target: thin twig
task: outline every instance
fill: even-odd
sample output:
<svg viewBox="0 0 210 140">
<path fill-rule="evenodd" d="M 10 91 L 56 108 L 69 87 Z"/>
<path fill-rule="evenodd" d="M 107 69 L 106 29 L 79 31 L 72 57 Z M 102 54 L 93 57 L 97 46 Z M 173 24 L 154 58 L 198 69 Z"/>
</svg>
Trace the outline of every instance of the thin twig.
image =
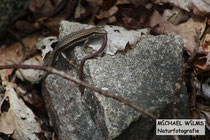
<svg viewBox="0 0 210 140">
<path fill-rule="evenodd" d="M 177 109 L 177 103 L 178 97 L 181 87 L 184 75 L 185 75 L 185 72 L 187 68 L 196 55 L 198 51 L 200 43 L 199 39 L 200 31 L 196 30 L 196 34 L 194 38 L 195 40 L 195 47 L 193 52 L 187 61 L 182 65 L 182 69 L 180 74 L 179 75 L 178 79 L 175 85 L 175 91 L 173 107 L 173 118 L 176 119 L 177 119 L 178 112 Z"/>
<path fill-rule="evenodd" d="M 36 65 L 28 65 L 18 64 L 14 64 L 12 65 L 4 65 L 0 66 L 0 70 L 3 69 L 11 69 L 15 68 L 28 69 L 35 69 L 47 71 L 47 72 L 52 73 L 56 75 L 60 76 L 64 78 L 72 81 L 76 83 L 86 87 L 94 91 L 95 91 L 104 96 L 112 98 L 140 112 L 146 115 L 156 121 L 157 117 L 150 113 L 142 107 L 139 106 L 133 103 L 128 100 L 114 94 L 110 92 L 102 90 L 84 82 L 78 79 L 74 78 L 68 74 L 63 71 L 61 71 L 51 67 L 40 66 Z"/>
<path fill-rule="evenodd" d="M 194 38 L 195 42 L 195 47 L 193 51 L 193 52 L 189 58 L 182 66 L 182 68 L 177 81 L 175 85 L 175 92 L 173 104 L 173 118 L 176 119 L 177 119 L 178 113 L 177 105 L 178 97 L 182 84 L 183 78 L 185 74 L 185 72 L 187 68 L 190 64 L 196 55 L 198 51 L 200 43 L 199 39 L 200 33 L 201 32 L 196 29 L 196 34 Z M 179 140 L 179 137 L 176 135 L 174 135 L 173 138 L 175 140 Z"/>
<path fill-rule="evenodd" d="M 197 119 L 197 113 L 195 113 L 196 111 L 196 104 L 195 106 L 196 100 L 196 88 L 194 80 L 194 76 L 195 77 L 193 73 L 192 72 L 190 79 L 191 77 L 190 81 L 191 87 L 192 85 L 192 90 L 190 96 L 189 97 L 190 101 L 189 99 L 190 103 L 190 111 L 192 118 L 193 119 Z"/>
</svg>

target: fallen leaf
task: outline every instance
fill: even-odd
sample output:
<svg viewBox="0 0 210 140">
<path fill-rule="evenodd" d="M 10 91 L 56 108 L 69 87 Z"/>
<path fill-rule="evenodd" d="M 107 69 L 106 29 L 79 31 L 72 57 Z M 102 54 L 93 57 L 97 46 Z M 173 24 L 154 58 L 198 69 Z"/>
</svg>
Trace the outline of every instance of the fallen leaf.
<svg viewBox="0 0 210 140">
<path fill-rule="evenodd" d="M 137 43 L 142 35 L 143 34 L 147 34 L 148 29 L 147 28 L 136 30 L 126 30 L 125 28 L 117 26 L 104 26 L 104 28 L 108 33 L 107 37 L 108 37 L 106 49 L 106 51 L 105 53 L 112 55 L 114 55 L 118 50 L 123 51 L 125 48 L 127 44 L 133 45 Z M 89 25 L 72 22 L 64 21 L 63 22 L 62 20 L 60 30 L 61 28 L 63 32 L 62 33 L 60 36 L 62 38 L 67 35 L 80 30 L 83 29 L 94 27 Z M 90 41 L 88 44 L 89 47 L 93 48 L 93 50 L 98 50 L 101 46 L 103 39 L 98 39 L 96 40 Z"/>
<path fill-rule="evenodd" d="M 110 18 L 111 17 L 118 12 L 118 8 L 115 6 L 111 7 L 108 11 L 102 11 L 98 16 L 97 14 L 96 18 L 101 19 L 106 18 Z"/>
<path fill-rule="evenodd" d="M 36 83 L 36 82 L 43 73 L 44 72 L 40 70 L 28 69 L 18 69 L 16 72 L 18 78 L 22 80 L 22 81 L 26 80 L 31 82 L 32 83 Z M 23 64 L 32 65 L 42 65 L 43 61 L 39 55 L 37 55 L 23 62 Z"/>
<path fill-rule="evenodd" d="M 0 106 L 1 110 L 0 115 L 0 132 L 9 135 L 14 139 L 19 139 L 26 140 L 24 139 L 36 140 L 38 139 L 35 133 L 39 133 L 41 132 L 41 128 L 39 123 L 37 122 L 33 113 L 24 103 L 21 99 L 18 98 L 16 93 L 12 87 L 10 83 L 7 83 L 6 92 L 3 100 L 1 101 Z M 8 107 L 5 108 L 5 105 L 6 106 Z M 3 108 L 4 106 L 4 109 L 1 108 Z"/>
<path fill-rule="evenodd" d="M 81 20 L 83 19 L 86 20 L 87 23 L 91 23 L 92 21 L 92 24 L 97 14 L 100 10 L 101 5 L 102 7 L 102 2 L 104 1 L 100 0 L 87 0 L 87 3 L 83 2 L 85 1 L 79 0 L 77 8 L 78 7 L 79 9 L 75 11 L 75 15 L 76 13 L 80 13 L 82 12 L 79 17 L 76 17 L 74 16 L 76 19 Z M 88 20 L 87 18 L 88 16 Z"/>
<path fill-rule="evenodd" d="M 43 61 L 45 60 L 47 54 L 51 54 L 53 50 L 52 45 L 54 43 L 58 41 L 57 37 L 51 36 L 52 37 L 47 37 L 41 40 L 36 43 L 36 48 L 42 52 L 42 58 L 38 55 L 36 55 L 24 61 L 23 64 L 32 65 L 43 65 Z M 31 82 L 32 83 L 36 83 L 39 78 L 43 73 L 44 72 L 40 70 L 28 69 L 18 69 L 16 72 L 18 78 L 22 80 L 22 81 L 26 80 Z"/>
<path fill-rule="evenodd" d="M 55 11 L 53 3 L 51 1 L 35 0 L 31 0 L 29 5 L 29 9 L 34 13 L 39 14 L 42 16 L 52 16 L 54 13 L 54 9 Z"/>
<path fill-rule="evenodd" d="M 176 26 L 175 26 L 162 17 L 158 12 L 158 11 L 155 10 L 152 16 L 150 17 L 150 21 L 149 26 L 154 29 L 151 30 L 157 34 L 175 34 L 180 36 L 184 42 L 184 48 L 190 55 L 193 51 L 195 46 L 194 35 L 195 37 L 195 31 L 196 29 L 201 30 L 204 26 L 204 19 L 202 19 L 198 17 L 189 18 L 188 21 L 183 23 Z"/>
<path fill-rule="evenodd" d="M 152 11 L 147 9 L 145 6 L 141 5 L 137 6 L 129 4 L 118 4 L 117 6 L 119 10 L 118 11 L 116 15 L 118 24 L 128 29 L 138 29 L 146 27 L 148 27 L 148 21 L 152 13 Z"/>
<path fill-rule="evenodd" d="M 22 45 L 21 47 L 20 43 L 15 43 L 10 46 L 8 46 L 2 45 L 0 48 L 0 65 L 4 65 L 9 64 L 19 63 L 23 56 L 22 49 Z M 24 43 L 28 50 L 34 49 L 35 44 L 37 39 L 39 35 L 38 34 L 34 34 L 34 35 L 28 37 L 24 39 L 23 38 L 23 43 Z M 5 80 L 7 81 L 9 76 L 13 71 L 13 69 L 10 69 L 6 70 L 1 70 L 0 72 L 0 76 L 3 81 Z"/>
<path fill-rule="evenodd" d="M 53 51 L 52 44 L 58 41 L 57 37 L 53 36 L 49 36 L 49 37 L 44 38 L 41 40 L 37 42 L 36 47 L 39 51 L 40 49 L 42 53 L 42 60 L 44 60 L 45 56 L 49 53 Z"/>
<path fill-rule="evenodd" d="M 121 51 L 125 50 L 126 45 L 128 44 L 132 46 L 132 45 L 136 44 L 139 40 L 141 38 L 142 34 L 147 34 L 147 29 L 131 30 L 126 30 L 125 28 L 117 26 L 105 26 L 104 28 L 108 33 L 108 39 L 106 53 L 112 55 L 114 55 L 117 51 Z M 96 50 L 96 48 L 92 47 L 92 48 Z"/>
<path fill-rule="evenodd" d="M 150 18 L 149 27 L 153 28 L 153 32 L 155 32 L 157 34 L 178 34 L 179 32 L 176 26 L 175 26 L 162 17 L 157 10 L 155 10 Z"/>
<path fill-rule="evenodd" d="M 189 18 L 187 22 L 180 24 L 177 26 L 178 31 L 178 35 L 180 35 L 184 42 L 184 44 L 185 50 L 186 50 L 191 54 L 193 52 L 195 44 L 195 42 L 194 38 L 196 29 L 198 30 L 202 30 L 203 27 L 204 29 L 204 24 L 207 24 L 203 21 L 205 20 L 198 17 L 192 17 L 190 18 Z"/>
<path fill-rule="evenodd" d="M 0 64 L 3 65 L 15 63 L 19 63 L 19 62 L 22 58 L 23 55 L 21 49 L 21 45 L 18 43 L 14 43 L 16 44 L 11 45 L 13 46 L 7 47 L 4 45 L 0 47 Z M 10 76 L 13 71 L 13 69 L 4 69 L 6 70 L 1 70 L 0 72 L 0 76 L 3 81 L 6 80 L 8 80 L 9 74 Z"/>
<path fill-rule="evenodd" d="M 74 14 L 74 18 L 76 18 L 77 19 L 82 17 L 82 15 L 84 15 L 86 11 L 86 10 L 81 4 L 80 0 L 79 1 Z"/>
<path fill-rule="evenodd" d="M 53 18 L 41 17 L 43 18 L 40 18 L 38 19 L 36 24 L 34 24 L 38 27 L 37 28 L 43 27 L 49 29 L 51 33 L 56 34 L 54 35 L 58 35 L 59 28 L 59 24 L 61 20 Z"/>
<path fill-rule="evenodd" d="M 115 5 L 116 5 L 117 0 L 107 0 L 103 0 L 102 7 L 103 11 L 107 11 L 108 10 Z M 121 0 L 118 0 L 119 1 Z"/>
<path fill-rule="evenodd" d="M 116 22 L 117 21 L 116 16 L 113 16 L 108 19 L 108 23 L 110 23 L 111 24 Z"/>
<path fill-rule="evenodd" d="M 190 12 L 192 10 L 195 15 L 199 15 L 201 16 L 208 15 L 210 12 L 210 1 L 206 0 L 198 0 L 200 1 L 196 0 L 154 0 L 154 3 L 162 5 L 162 4 L 166 3 L 170 3 L 170 4 L 185 10 L 188 12 Z"/>
<path fill-rule="evenodd" d="M 41 0 L 31 0 L 29 6 L 29 8 L 34 14 L 39 16 L 40 17 L 46 16 L 47 17 L 55 16 L 60 19 L 65 19 L 69 17 L 73 12 L 75 8 L 76 4 L 77 1 L 73 0 L 65 1 L 67 0 L 55 0 L 51 1 L 49 0 L 45 1 Z"/>
<path fill-rule="evenodd" d="M 174 25 L 177 25 L 184 22 L 188 20 L 189 16 L 182 10 L 178 8 L 175 7 L 171 9 L 165 9 L 163 14 L 163 18 L 168 21 Z"/>
</svg>

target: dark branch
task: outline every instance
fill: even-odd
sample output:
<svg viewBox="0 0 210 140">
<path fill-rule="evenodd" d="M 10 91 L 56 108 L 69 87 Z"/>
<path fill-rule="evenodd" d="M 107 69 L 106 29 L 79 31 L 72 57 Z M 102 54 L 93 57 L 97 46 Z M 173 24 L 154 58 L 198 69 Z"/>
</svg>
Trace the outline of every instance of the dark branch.
<svg viewBox="0 0 210 140">
<path fill-rule="evenodd" d="M 114 94 L 110 92 L 102 90 L 84 82 L 78 79 L 72 77 L 68 74 L 63 71 L 61 71 L 51 67 L 47 67 L 35 65 L 28 65 L 18 64 L 15 64 L 11 65 L 4 65 L 0 66 L 0 70 L 3 69 L 11 69 L 15 68 L 28 69 L 34 69 L 43 70 L 53 74 L 58 75 L 64 78 L 72 81 L 85 87 L 97 92 L 102 95 L 107 97 L 112 98 L 140 112 L 155 120 L 157 117 L 147 111 L 143 108 L 133 103 L 128 100 L 121 97 L 117 96 Z"/>
</svg>

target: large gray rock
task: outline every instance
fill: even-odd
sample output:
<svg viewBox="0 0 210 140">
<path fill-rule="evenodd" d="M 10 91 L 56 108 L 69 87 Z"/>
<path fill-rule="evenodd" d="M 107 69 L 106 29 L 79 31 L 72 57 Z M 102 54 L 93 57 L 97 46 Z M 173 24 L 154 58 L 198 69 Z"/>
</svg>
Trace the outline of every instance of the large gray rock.
<svg viewBox="0 0 210 140">
<path fill-rule="evenodd" d="M 117 95 L 127 99 L 136 104 L 145 108 L 154 114 L 163 118 L 171 118 L 172 110 L 171 103 L 172 105 L 175 86 L 174 86 L 180 71 L 180 69 L 182 62 L 182 51 L 183 41 L 177 36 L 169 35 L 154 36 L 148 35 L 150 36 L 143 37 L 133 49 L 128 50 L 125 52 L 120 52 L 113 56 L 106 55 L 95 59 L 88 60 L 85 65 L 85 80 L 97 87 L 102 88 L 106 88 Z M 121 103 L 109 98 L 99 95 L 88 89 L 82 97 L 78 89 L 78 85 L 54 75 L 49 75 L 43 84 L 43 93 L 46 103 L 47 108 L 49 112 L 49 116 L 60 140 L 70 139 L 73 140 L 101 140 L 117 138 L 118 139 L 159 139 L 155 135 L 155 121 L 153 121 L 131 108 L 126 106 Z M 56 68 L 67 70 L 72 75 L 76 76 L 77 68 L 68 64 L 61 56 L 55 65 Z M 75 48 L 74 54 L 76 59 L 81 59 L 82 49 L 80 48 Z M 135 121 L 138 120 L 138 129 L 139 133 L 135 136 L 136 130 L 131 126 L 129 127 L 130 123 Z M 130 135 L 125 138 L 126 132 L 122 131 L 129 128 Z M 186 118 L 186 114 L 182 113 L 182 118 Z M 182 108 L 187 104 L 181 104 Z M 118 136 L 123 132 L 122 137 Z"/>
</svg>

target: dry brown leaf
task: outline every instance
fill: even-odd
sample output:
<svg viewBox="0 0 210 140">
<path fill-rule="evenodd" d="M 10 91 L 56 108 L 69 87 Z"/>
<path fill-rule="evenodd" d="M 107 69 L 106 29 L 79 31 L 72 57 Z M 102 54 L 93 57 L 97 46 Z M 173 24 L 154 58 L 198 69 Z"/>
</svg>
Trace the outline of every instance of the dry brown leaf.
<svg viewBox="0 0 210 140">
<path fill-rule="evenodd" d="M 122 26 L 129 29 L 139 29 L 143 27 L 148 27 L 147 23 L 150 16 L 151 16 L 152 12 L 152 11 L 149 10 L 142 5 L 135 7 L 135 5 L 127 4 L 129 5 L 117 5 L 119 10 L 116 15 L 118 23 Z"/>
<path fill-rule="evenodd" d="M 34 13 L 39 14 L 43 16 L 50 16 L 54 14 L 54 9 L 55 11 L 53 3 L 50 2 L 52 1 L 46 0 L 48 1 L 38 0 L 31 0 L 29 7 L 30 10 Z"/>
<path fill-rule="evenodd" d="M 108 23 L 111 23 L 109 24 L 114 23 L 117 21 L 116 16 L 113 16 L 108 19 Z"/>
<path fill-rule="evenodd" d="M 118 8 L 115 6 L 114 6 L 107 11 L 103 11 L 98 15 L 96 16 L 98 19 L 109 18 L 111 17 L 118 12 Z"/>
<path fill-rule="evenodd" d="M 36 140 L 38 139 L 35 133 L 40 133 L 41 131 L 40 124 L 37 122 L 33 113 L 24 103 L 21 99 L 18 98 L 16 93 L 12 87 L 10 83 L 7 83 L 6 92 L 3 100 L 1 101 L 0 106 L 1 110 L 0 115 L 0 132 L 9 135 L 14 139 L 25 139 Z"/>
<path fill-rule="evenodd" d="M 76 4 L 77 1 L 73 0 L 65 1 L 67 0 L 52 0 L 54 1 L 46 0 L 47 1 L 39 0 L 31 0 L 30 2 L 29 9 L 35 14 L 40 16 L 41 17 L 43 16 L 50 17 L 54 15 L 60 19 L 65 19 L 69 17 L 73 12 L 74 8 L 75 8 Z"/>
<path fill-rule="evenodd" d="M 193 13 L 196 15 L 202 15 L 200 16 L 208 15 L 210 12 L 210 1 L 208 0 L 153 0 L 154 2 L 154 3 L 162 5 L 164 3 L 170 3 L 170 4 L 185 10 L 189 12 L 191 11 L 189 10 L 193 10 Z"/>
<path fill-rule="evenodd" d="M 76 18 L 77 19 L 82 17 L 82 15 L 84 15 L 86 11 L 86 9 L 79 3 L 81 2 L 79 2 L 74 13 L 74 18 Z"/>
<path fill-rule="evenodd" d="M 3 65 L 15 63 L 19 63 L 19 62 L 22 58 L 23 55 L 21 49 L 21 45 L 19 43 L 15 43 L 15 44 L 9 47 L 7 47 L 4 45 L 0 47 L 0 65 Z M 1 70 L 0 72 L 0 76 L 3 81 L 6 80 L 8 80 L 8 76 L 12 73 L 13 70 L 11 69 L 7 69 L 9 70 Z"/>
<path fill-rule="evenodd" d="M 117 0 L 103 0 L 102 7 L 103 11 L 107 11 L 108 10 L 115 5 L 116 5 Z"/>
<path fill-rule="evenodd" d="M 97 13 L 98 13 L 99 9 L 100 8 L 102 4 L 102 0 L 96 1 L 98 0 L 88 0 L 85 2 L 81 0 L 79 0 L 77 4 L 76 9 L 74 13 L 74 18 L 78 20 L 82 20 L 83 19 L 88 23 L 93 22 Z"/>
<path fill-rule="evenodd" d="M 60 34 L 59 33 L 59 24 L 61 20 L 53 18 L 49 18 L 46 17 L 38 19 L 36 24 L 34 24 L 38 27 L 36 28 L 40 28 L 40 26 L 41 26 L 50 30 L 50 32 L 56 35 Z"/>
<path fill-rule="evenodd" d="M 173 9 L 165 9 L 163 14 L 163 18 L 165 19 L 174 25 L 177 25 L 184 22 L 188 20 L 189 16 L 182 10 L 174 7 Z"/>
<path fill-rule="evenodd" d="M 0 65 L 4 65 L 8 64 L 19 63 L 23 56 L 22 49 L 22 45 L 21 47 L 20 43 L 16 43 L 9 46 L 8 47 L 4 45 L 0 47 Z M 27 49 L 31 49 L 34 48 L 38 35 L 37 34 L 33 34 L 35 35 L 28 37 L 24 39 L 23 38 L 23 42 L 27 48 Z M 11 75 L 11 74 L 13 70 L 11 69 L 7 69 L 9 70 L 1 70 L 0 72 L 0 76 L 3 81 L 6 80 L 8 80 L 8 76 Z"/>
<path fill-rule="evenodd" d="M 153 27 L 153 31 L 158 34 L 178 34 L 179 31 L 178 31 L 177 27 L 172 24 L 162 17 L 157 10 L 155 10 L 150 18 L 150 22 L 149 25 L 152 29 Z"/>
<path fill-rule="evenodd" d="M 76 0 L 67 0 L 69 1 L 63 0 L 56 0 L 55 9 L 55 11 L 54 12 L 57 19 L 66 19 L 70 17 L 72 15 L 73 15 L 77 2 Z"/>
<path fill-rule="evenodd" d="M 162 17 L 158 12 L 159 11 L 154 11 L 154 12 L 150 19 L 150 27 L 152 27 L 154 32 L 158 34 L 174 34 L 178 35 L 183 39 L 184 43 L 184 49 L 190 54 L 193 52 L 195 44 L 194 40 L 195 32 L 196 29 L 201 30 L 205 23 L 203 19 L 196 17 L 190 18 L 187 22 L 180 24 L 177 26 L 175 26 Z"/>
<path fill-rule="evenodd" d="M 132 1 L 130 0 L 117 0 L 116 5 L 127 4 L 131 4 Z M 136 3 L 135 5 L 137 5 Z M 139 1 L 140 0 L 138 0 L 138 1 Z"/>
<path fill-rule="evenodd" d="M 187 51 L 191 54 L 193 52 L 195 44 L 194 38 L 195 34 L 195 30 L 198 29 L 198 30 L 202 30 L 203 27 L 204 29 L 204 24 L 207 24 L 203 21 L 205 20 L 198 17 L 194 17 L 192 18 L 191 18 L 186 22 L 179 25 L 177 27 L 179 31 L 179 35 L 180 35 L 184 42 L 184 46 Z"/>
</svg>

